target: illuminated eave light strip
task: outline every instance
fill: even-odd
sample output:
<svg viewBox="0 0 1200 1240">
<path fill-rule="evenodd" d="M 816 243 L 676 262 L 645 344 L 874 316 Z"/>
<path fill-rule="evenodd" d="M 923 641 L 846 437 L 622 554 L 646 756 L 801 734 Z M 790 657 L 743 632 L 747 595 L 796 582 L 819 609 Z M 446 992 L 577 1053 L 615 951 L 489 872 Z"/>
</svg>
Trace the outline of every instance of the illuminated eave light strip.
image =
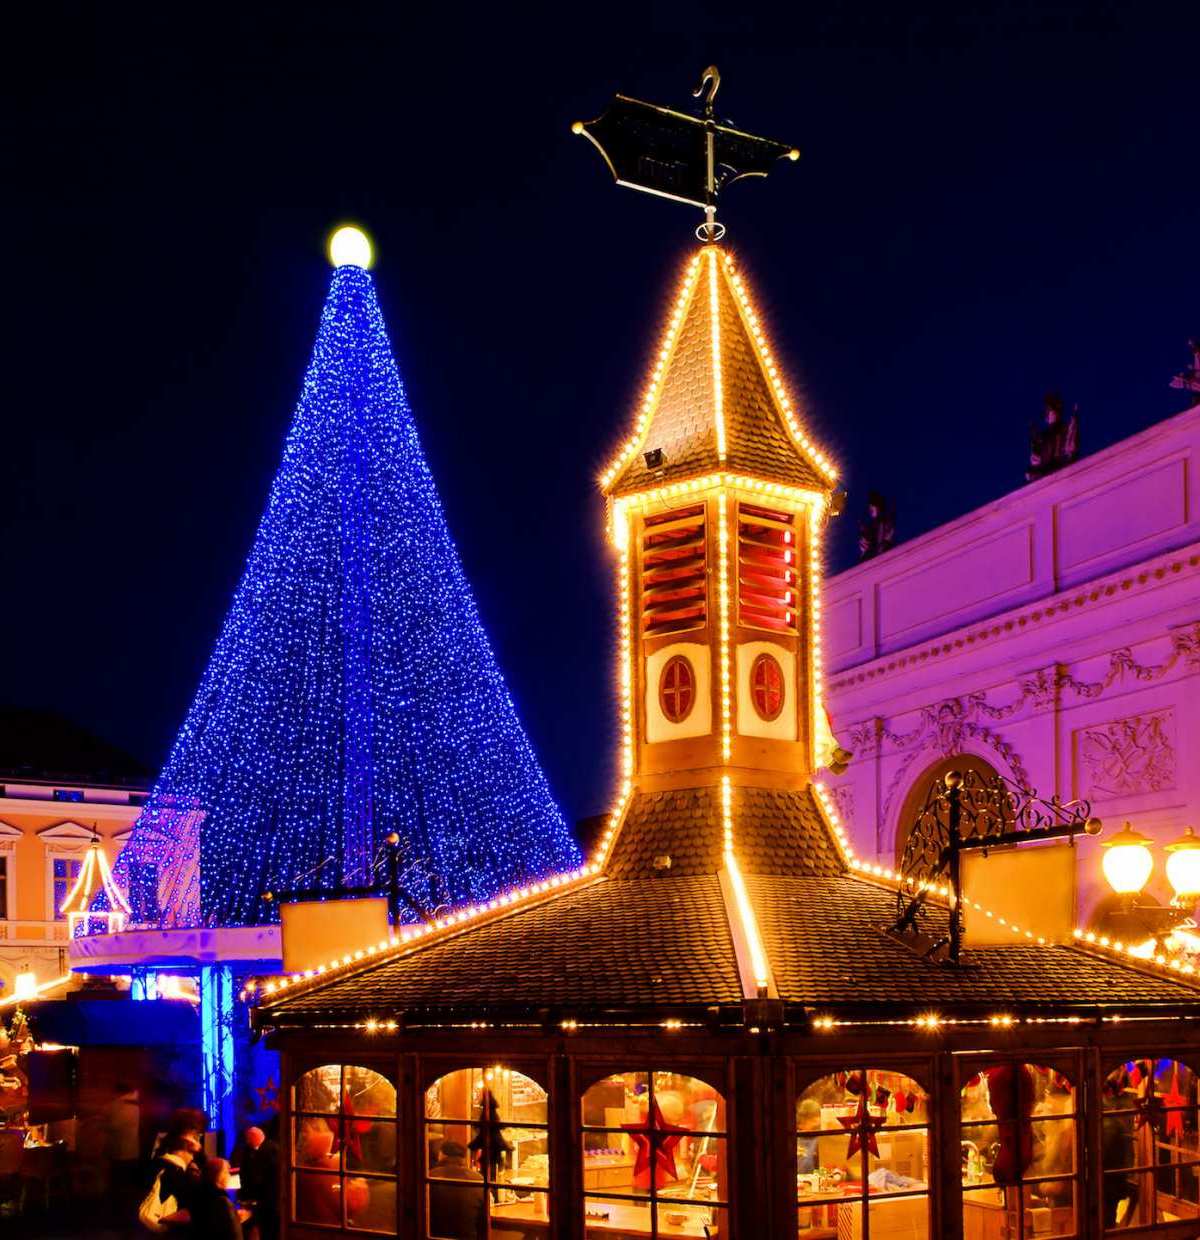
<svg viewBox="0 0 1200 1240">
<path fill-rule="evenodd" d="M 944 901 L 948 908 L 953 902 L 953 892 L 949 884 L 914 882 L 892 868 L 869 862 L 855 856 L 825 786 L 814 782 L 813 787 L 820 807 L 833 831 L 846 863 L 863 877 L 886 883 L 914 894 L 923 890 Z M 1127 944 L 1081 927 L 1075 927 L 1071 935 L 1075 944 L 1101 952 L 1106 952 L 1125 962 L 1156 969 L 1165 976 L 1184 977 L 1200 977 L 1200 969 L 1195 964 L 1151 950 L 1148 955 L 1144 946 Z M 1010 931 L 1015 938 L 1043 946 L 1055 945 L 1056 940 L 1051 940 L 1004 918 L 974 899 L 964 896 L 964 905 Z"/>
<path fill-rule="evenodd" d="M 723 374 L 720 330 L 717 258 L 715 247 L 708 247 L 709 264 L 709 299 L 714 420 L 718 459 L 723 464 L 726 458 L 726 435 L 723 393 Z"/>
<path fill-rule="evenodd" d="M 811 440 L 795 416 L 792 403 L 784 387 L 780 373 L 772 358 L 766 338 L 747 291 L 730 255 L 725 253 L 724 260 L 729 279 L 758 355 L 760 364 L 768 377 L 778 405 L 784 416 L 785 423 L 795 443 L 817 467 L 831 485 L 837 483 L 837 468 L 824 452 Z"/>
<path fill-rule="evenodd" d="M 72 980 L 73 974 L 69 971 L 49 981 L 38 984 L 33 994 L 19 993 L 14 993 L 0 999 L 0 1009 L 22 1003 L 39 1001 L 45 991 L 51 990 Z"/>
<path fill-rule="evenodd" d="M 764 946 L 750 899 L 734 852 L 732 814 L 732 788 L 730 775 L 722 775 L 721 797 L 724 838 L 724 862 L 734 893 L 738 914 L 750 955 L 751 971 L 759 995 L 766 994 L 770 987 L 771 973 Z"/>
<path fill-rule="evenodd" d="M 655 366 L 641 404 L 633 432 L 600 478 L 601 488 L 607 488 L 634 456 L 641 446 L 661 392 L 661 383 L 666 372 L 667 364 L 677 341 L 687 307 L 699 278 L 701 254 L 697 253 L 687 266 L 664 336 L 663 343 L 656 358 Z"/>
<path fill-rule="evenodd" d="M 574 870 L 558 874 L 511 889 L 488 901 L 451 911 L 427 924 L 401 927 L 399 933 L 391 932 L 388 938 L 296 974 L 251 980 L 239 994 L 245 999 L 258 992 L 271 997 L 292 991 L 306 984 L 327 979 L 341 971 L 365 963 L 401 956 L 411 949 L 488 917 L 533 903 L 546 895 L 576 887 L 600 873 L 600 865 L 592 861 Z"/>
<path fill-rule="evenodd" d="M 719 664 L 721 699 L 721 749 L 723 762 L 728 765 L 732 756 L 732 713 L 730 615 L 729 576 L 729 542 L 727 504 L 726 494 L 723 490 L 718 496 L 719 604 Z M 732 848 L 732 834 L 727 835 L 727 847 Z"/>
</svg>

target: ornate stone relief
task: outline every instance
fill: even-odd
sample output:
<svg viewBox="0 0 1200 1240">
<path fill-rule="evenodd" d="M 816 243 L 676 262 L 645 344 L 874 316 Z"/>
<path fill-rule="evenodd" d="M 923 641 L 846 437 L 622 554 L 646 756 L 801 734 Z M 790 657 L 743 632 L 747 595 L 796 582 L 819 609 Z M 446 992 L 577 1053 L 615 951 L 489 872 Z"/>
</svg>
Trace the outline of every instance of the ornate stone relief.
<svg viewBox="0 0 1200 1240">
<path fill-rule="evenodd" d="M 1084 795 L 1092 799 L 1130 796 L 1161 791 L 1175 787 L 1176 771 L 1175 724 L 1173 707 L 1159 710 L 1077 730 L 1075 734 L 1075 747 L 1078 781 L 1085 787 Z"/>
</svg>

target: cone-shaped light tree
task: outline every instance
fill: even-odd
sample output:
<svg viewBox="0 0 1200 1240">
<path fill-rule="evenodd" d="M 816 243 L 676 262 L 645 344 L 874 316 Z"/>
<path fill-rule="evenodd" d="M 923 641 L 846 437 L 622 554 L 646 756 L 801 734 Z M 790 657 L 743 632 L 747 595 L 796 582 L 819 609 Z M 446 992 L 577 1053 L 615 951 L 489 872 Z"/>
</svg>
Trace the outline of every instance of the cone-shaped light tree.
<svg viewBox="0 0 1200 1240">
<path fill-rule="evenodd" d="M 263 891 L 368 884 L 381 880 L 380 855 L 386 836 L 399 834 L 403 885 L 415 916 L 442 903 L 480 900 L 580 859 L 506 688 L 452 540 L 395 363 L 360 235 L 333 244 L 334 271 L 315 345 L 277 475 L 245 569 L 204 676 L 166 763 L 116 869 L 131 897 L 134 920 L 172 925 L 252 925 L 274 916 Z"/>
</svg>

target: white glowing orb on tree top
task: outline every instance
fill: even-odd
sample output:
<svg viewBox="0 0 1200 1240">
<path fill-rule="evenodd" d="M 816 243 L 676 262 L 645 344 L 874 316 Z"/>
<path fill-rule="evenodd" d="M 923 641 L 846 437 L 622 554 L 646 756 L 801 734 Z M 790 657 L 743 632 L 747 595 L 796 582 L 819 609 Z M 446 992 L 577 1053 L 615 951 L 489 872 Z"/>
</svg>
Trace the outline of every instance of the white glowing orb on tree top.
<svg viewBox="0 0 1200 1240">
<path fill-rule="evenodd" d="M 335 267 L 356 266 L 365 270 L 370 268 L 373 256 L 371 241 L 364 231 L 354 225 L 345 225 L 337 229 L 331 234 L 328 246 L 329 259 Z"/>
</svg>

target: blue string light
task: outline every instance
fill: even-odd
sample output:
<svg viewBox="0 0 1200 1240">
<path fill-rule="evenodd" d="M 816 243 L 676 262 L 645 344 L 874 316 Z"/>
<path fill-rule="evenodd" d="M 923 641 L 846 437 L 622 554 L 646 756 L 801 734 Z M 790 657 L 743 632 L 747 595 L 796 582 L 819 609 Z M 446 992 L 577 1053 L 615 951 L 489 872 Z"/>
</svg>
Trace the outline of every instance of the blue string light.
<svg viewBox="0 0 1200 1240">
<path fill-rule="evenodd" d="M 446 522 L 394 360 L 370 274 L 349 264 L 334 271 L 314 350 L 277 475 L 242 578 L 205 674 L 167 761 L 116 869 L 124 885 L 131 862 L 156 864 L 164 925 L 245 925 L 273 919 L 273 907 L 260 900 L 264 890 L 370 884 L 384 877 L 377 865 L 384 839 L 393 830 L 402 837 L 403 881 L 415 908 L 483 899 L 581 860 L 525 734 L 490 646 Z"/>
</svg>

